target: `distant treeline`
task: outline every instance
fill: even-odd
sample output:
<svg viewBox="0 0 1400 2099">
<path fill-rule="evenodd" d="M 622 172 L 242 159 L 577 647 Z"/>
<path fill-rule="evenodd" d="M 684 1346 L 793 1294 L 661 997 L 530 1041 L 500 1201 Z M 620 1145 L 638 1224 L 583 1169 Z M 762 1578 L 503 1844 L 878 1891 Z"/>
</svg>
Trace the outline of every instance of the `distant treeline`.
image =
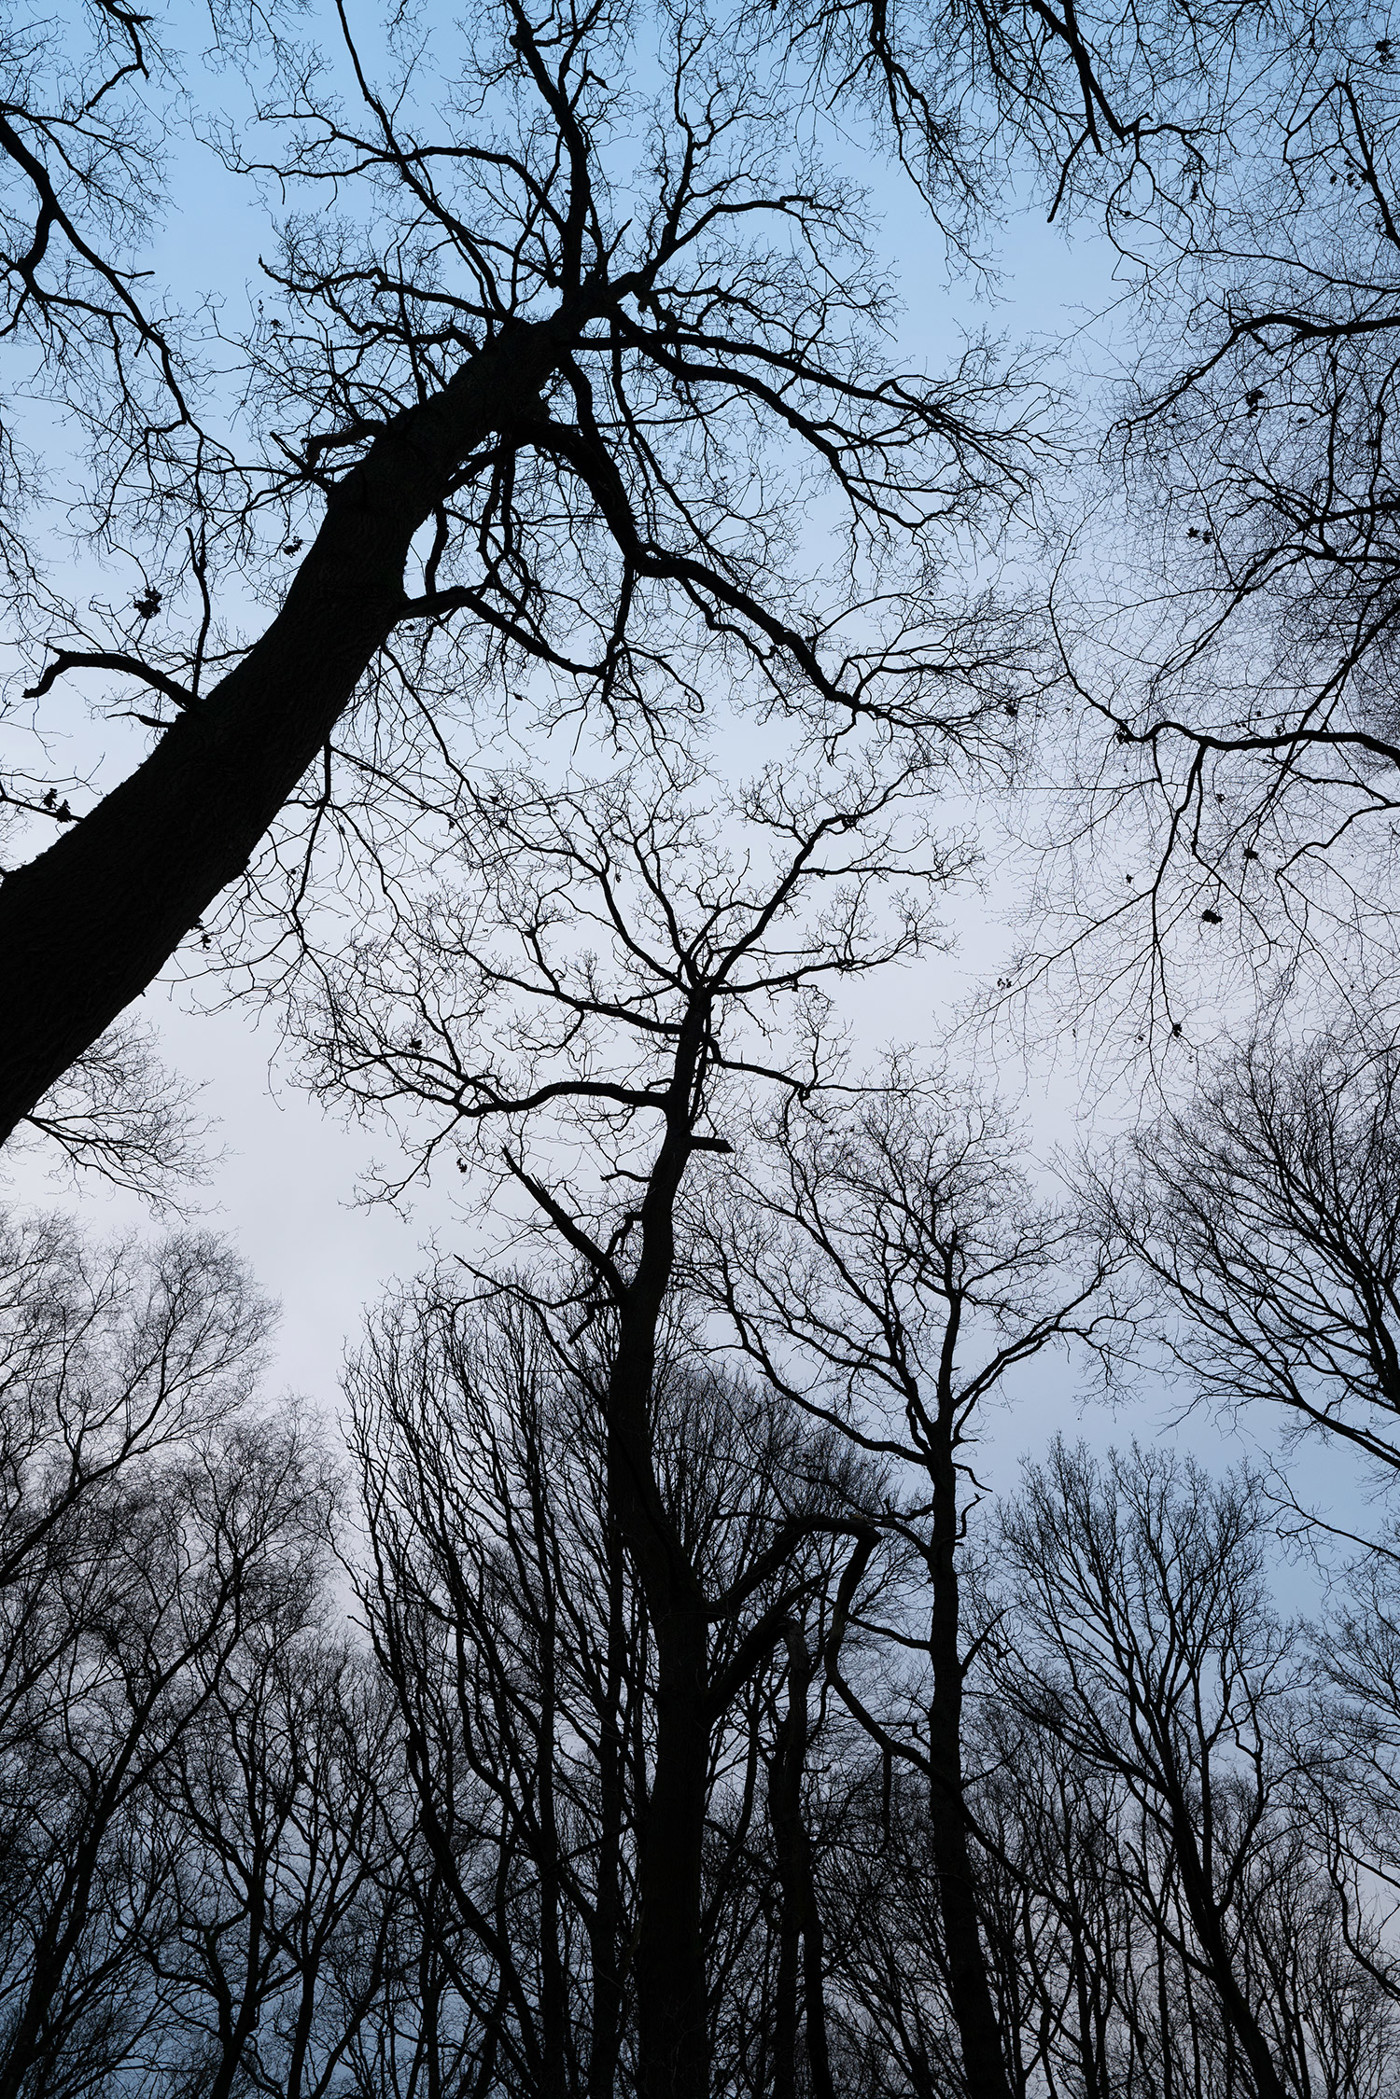
<svg viewBox="0 0 1400 2099">
<path fill-rule="evenodd" d="M 651 1413 L 655 1489 L 708 1612 L 697 1832 L 657 1758 L 675 1696 L 667 1643 L 625 1545 L 600 1398 L 615 1340 L 606 1316 L 560 1321 L 537 1277 L 467 1300 L 429 1282 L 376 1314 L 347 1375 L 349 1464 L 294 1410 L 267 1407 L 255 1389 L 268 1311 L 216 1242 L 178 1237 L 155 1252 L 85 1248 L 64 1226 L 10 1225 L 3 1244 L 0 1644 L 0 2094 L 341 2095 L 604 2095 L 683 2089 L 690 2078 L 641 2002 L 656 1934 L 695 1932 L 703 1970 L 703 2082 L 715 2094 L 1083 2095 L 1385 2094 L 1400 2066 L 1400 1975 L 1384 1925 L 1400 1860 L 1400 1602 L 1390 1557 L 1371 1551 L 1314 1627 L 1284 1621 L 1268 1593 L 1279 1510 L 1247 1469 L 1215 1478 L 1154 1449 L 1102 1461 L 1059 1443 L 981 1527 L 957 1518 L 961 1619 L 954 1686 L 947 1681 L 935 1405 L 914 1391 L 900 1435 L 928 1451 L 927 1479 L 867 1412 L 863 1445 L 755 1372 L 718 1366 L 679 1325 L 663 1334 Z M 653 1892 L 671 1873 L 682 1908 L 690 1837 L 701 1861 L 695 1914 L 663 1916 Z"/>
</svg>

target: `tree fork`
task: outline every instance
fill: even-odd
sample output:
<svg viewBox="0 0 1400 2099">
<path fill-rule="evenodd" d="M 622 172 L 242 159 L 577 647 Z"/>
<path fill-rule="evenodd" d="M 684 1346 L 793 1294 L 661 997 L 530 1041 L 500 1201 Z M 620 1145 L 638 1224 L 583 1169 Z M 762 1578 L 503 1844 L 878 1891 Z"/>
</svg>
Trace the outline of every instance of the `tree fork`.
<svg viewBox="0 0 1400 2099">
<path fill-rule="evenodd" d="M 0 982 L 5 993 L 0 1032 L 0 1143 L 6 1139 L 68 1068 L 149 985 L 221 891 L 244 871 L 259 842 L 323 745 L 405 605 L 403 574 L 412 537 L 437 505 L 459 464 L 491 433 L 522 420 L 585 317 L 561 313 L 547 322 L 513 325 L 475 355 L 438 394 L 396 415 L 331 493 L 320 529 L 269 629 L 206 698 L 180 715 L 142 764 L 41 855 L 0 881 Z"/>
</svg>

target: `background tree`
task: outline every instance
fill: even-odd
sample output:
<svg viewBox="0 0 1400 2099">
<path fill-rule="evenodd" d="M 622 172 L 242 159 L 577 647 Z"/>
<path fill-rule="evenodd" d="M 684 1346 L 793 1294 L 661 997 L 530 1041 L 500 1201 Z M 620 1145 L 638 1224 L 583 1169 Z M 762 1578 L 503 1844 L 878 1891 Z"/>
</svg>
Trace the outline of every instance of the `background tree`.
<svg viewBox="0 0 1400 2099">
<path fill-rule="evenodd" d="M 1173 173 L 1160 160 L 1109 198 L 1106 221 L 1138 290 L 1112 444 L 1114 487 L 1057 580 L 1058 631 L 1088 722 L 1074 794 L 1056 808 L 1052 828 L 1074 863 L 1059 896 L 1047 948 L 1062 957 L 1108 929 L 1113 935 L 1092 976 L 1110 972 L 1133 1034 L 1170 1040 L 1194 1018 L 1201 1033 L 1228 972 L 1244 985 L 1317 970 L 1354 989 L 1370 953 L 1370 998 L 1393 967 L 1387 925 L 1397 752 L 1392 705 L 1396 579 L 1393 399 L 1397 323 L 1394 48 L 1388 18 L 1325 8 L 1275 44 L 1266 27 L 1238 72 L 1215 139 L 1185 139 Z"/>
<path fill-rule="evenodd" d="M 1268 1591 L 1275 1512 L 1249 1472 L 1215 1481 L 1159 1452 L 1101 1464 L 1058 1446 L 1009 1505 L 975 1581 L 960 1538 L 956 1799 L 940 1756 L 934 1489 L 939 1394 L 969 1391 L 1003 1352 L 1084 1321 L 1059 1295 L 1066 1248 L 1057 1219 L 1028 1211 L 997 1134 L 966 1103 L 830 1090 L 793 1104 L 744 1212 L 737 1168 L 702 1230 L 675 1204 L 676 1270 L 651 1339 L 647 1484 L 706 1603 L 704 1744 L 694 1919 L 706 2074 L 661 2053 L 643 2015 L 648 1893 L 693 1837 L 662 1759 L 668 1658 L 628 1530 L 611 1416 L 622 1313 L 584 1261 L 468 1276 L 453 1262 L 378 1314 L 349 1373 L 364 1533 L 340 1536 L 367 1641 L 329 1564 L 335 1480 L 295 1412 L 270 1420 L 252 1402 L 264 1314 L 235 1265 L 206 1241 L 103 1260 L 53 1229 L 15 1238 L 4 1356 L 14 1452 L 0 1670 L 0 2073 L 13 2093 L 219 2090 L 371 2099 L 545 2091 L 596 2098 L 683 2087 L 780 2095 L 967 2092 L 966 1949 L 948 1940 L 970 1913 L 1008 2090 L 1114 2099 L 1186 2092 L 1386 2099 L 1400 2059 L 1394 1955 L 1394 1602 L 1383 1537 L 1312 1631 L 1280 1619 Z M 536 1093 L 576 1055 L 599 1084 L 635 1011 L 668 1015 L 601 947 L 579 969 L 536 927 L 553 1001 L 587 980 L 596 1032 L 534 1035 Z M 496 1193 L 552 1168 L 581 1232 L 597 1235 L 610 1189 L 517 1111 L 526 1127 Z M 710 1105 L 734 1127 L 754 1106 L 738 1007 L 712 1029 Z M 669 902 L 711 881 L 744 913 L 701 825 L 693 864 L 668 841 Z M 742 1306 L 749 1375 L 726 1369 L 710 1307 L 730 1287 Z M 961 1302 L 949 1284 L 944 1206 L 960 1215 Z M 676 1057 L 646 1029 L 636 1089 Z M 948 1900 L 949 1821 L 969 1874 Z M 707 1301 L 696 1294 L 712 1246 L 729 1250 Z M 784 1046 L 764 1001 L 771 1085 Z M 790 963 L 805 923 L 795 911 L 778 938 Z M 554 892 L 518 850 L 514 880 Z"/>
<path fill-rule="evenodd" d="M 1397 1073 L 1396 1049 L 1383 1035 L 1360 1028 L 1322 1035 L 1299 1049 L 1276 1027 L 1227 1057 L 1191 1101 L 1130 1141 L 1130 1169 L 1117 1185 L 1103 1179 L 1096 1191 L 1105 1216 L 1161 1291 L 1173 1353 L 1185 1379 L 1232 1407 L 1263 1400 L 1282 1407 L 1292 1432 L 1338 1438 L 1389 1471 L 1400 1462 L 1392 1425 L 1399 1403 L 1396 1202 L 1400 1181 L 1394 1114 Z"/>
<path fill-rule="evenodd" d="M 928 1823 L 947 1983 L 968 2090 L 992 2094 L 1013 2088 L 980 1928 L 978 1878 L 964 1792 L 962 1739 L 964 1683 L 976 1643 L 965 1645 L 960 1572 L 970 1507 L 979 1499 L 968 1459 L 980 1409 L 1015 1368 L 1055 1344 L 1094 1330 L 1108 1262 L 1090 1250 L 1084 1278 L 1066 1282 L 1065 1270 L 1081 1255 L 1071 1221 L 1036 1203 L 1014 1164 L 1014 1143 L 1005 1119 L 974 1097 L 898 1070 L 851 1106 L 786 1114 L 740 1197 L 739 1211 L 703 1237 L 705 1257 L 742 1346 L 768 1381 L 872 1458 L 897 1467 L 898 1484 L 881 1512 L 881 1528 L 908 1560 L 913 1584 L 895 1636 L 913 1673 L 899 1689 L 900 1716 L 873 1714 L 840 1671 L 844 1616 L 861 1605 L 847 1592 L 826 1655 L 827 1675 L 887 1757 L 914 1766 L 929 1788 Z M 920 1581 L 927 1585 L 927 1615 L 917 1631 Z"/>
<path fill-rule="evenodd" d="M 1290 1777 L 1289 1706 L 1306 1679 L 1295 1630 L 1275 1617 L 1262 1578 L 1262 1535 L 1269 1516 L 1257 1482 L 1242 1473 L 1214 1483 L 1166 1454 L 1137 1452 L 1101 1465 L 1057 1443 L 1045 1468 L 1029 1470 L 1021 1497 L 1004 1512 L 1001 1533 L 1014 1617 L 1003 1629 L 998 1688 L 1015 1708 L 1125 1788 L 1156 1859 L 1146 1856 L 1135 1893 L 1152 1903 L 1152 1924 L 1209 1986 L 1251 2089 L 1260 2095 L 1310 2090 L 1314 2051 L 1325 2036 L 1326 2001 L 1294 1995 L 1293 1969 L 1275 1919 L 1275 1902 L 1291 1914 L 1311 1863 L 1298 1855 L 1288 1787 Z M 1190 1935 L 1176 1936 L 1168 1903 L 1177 1906 Z M 1323 2010 L 1322 2030 L 1308 2011 Z"/>
<path fill-rule="evenodd" d="M 141 1975 L 162 1922 L 171 1857 L 167 1831 L 151 1809 L 151 1784 L 200 1720 L 244 1638 L 314 1582 L 330 1492 L 321 1466 L 295 1422 L 276 1431 L 249 1416 L 246 1403 L 267 1315 L 235 1265 L 208 1241 L 175 1242 L 155 1259 L 88 1260 L 61 1233 L 31 1237 L 6 1317 L 8 1460 L 0 1724 L 9 1901 L 0 2072 L 5 2092 L 63 2088 L 112 2073 L 160 2008 Z"/>
<path fill-rule="evenodd" d="M 428 1858 L 445 1889 L 452 1922 L 436 1931 L 473 2024 L 478 2061 L 527 2090 L 608 2093 L 658 2071 L 639 2053 L 646 2027 L 638 2000 L 647 1926 L 638 1911 L 650 1878 L 674 1862 L 670 1830 L 655 1819 L 660 1653 L 612 1504 L 598 1366 L 570 1369 L 518 1299 L 464 1304 L 441 1282 L 397 1306 L 371 1329 L 353 1372 L 358 1444 L 373 1558 L 363 1589 L 366 1618 L 403 1717 Z M 653 1404 L 658 1488 L 695 1564 L 718 1587 L 747 1573 L 758 1542 L 814 1492 L 811 1437 L 758 1395 L 663 1355 Z M 750 1912 L 760 1714 L 741 1696 L 708 1723 L 700 1912 L 694 1926 L 707 1966 L 701 1998 L 717 2080 L 740 2076 L 753 2045 L 742 2012 Z M 710 1673 L 715 1678 L 753 1625 L 719 1628 Z M 830 1549 L 807 1568 L 808 1583 L 831 1580 Z"/>
<path fill-rule="evenodd" d="M 946 877 L 950 861 L 906 810 L 915 782 L 858 771 L 834 799 L 770 779 L 742 792 L 737 808 L 748 837 L 730 846 L 686 779 L 661 773 L 651 788 L 548 795 L 503 783 L 490 799 L 494 915 L 451 898 L 360 951 L 305 1020 L 323 1084 L 373 1104 L 411 1102 L 431 1115 L 418 1155 L 426 1163 L 459 1134 L 511 1132 L 491 1175 L 524 1191 L 548 1235 L 579 1265 L 584 1279 L 552 1311 L 607 1320 L 607 1364 L 600 1401 L 607 1432 L 609 1499 L 642 1591 L 656 1659 L 656 1740 L 639 1874 L 639 2088 L 648 2093 L 705 2089 L 707 2036 L 701 1916 L 705 1816 L 713 1732 L 750 1677 L 778 1648 L 809 1579 L 792 1555 L 813 1534 L 865 1535 L 860 1509 L 793 1501 L 716 1590 L 660 1489 L 656 1420 L 658 1340 L 677 1291 L 678 1200 L 697 1155 L 731 1151 L 715 1123 L 746 1112 L 743 1088 L 805 1091 L 822 1082 L 827 1011 L 822 985 L 916 952 L 929 933 L 928 893 Z M 581 1172 L 560 1177 L 541 1148 L 582 1140 Z M 901 874 L 911 890 L 889 894 Z"/>
</svg>

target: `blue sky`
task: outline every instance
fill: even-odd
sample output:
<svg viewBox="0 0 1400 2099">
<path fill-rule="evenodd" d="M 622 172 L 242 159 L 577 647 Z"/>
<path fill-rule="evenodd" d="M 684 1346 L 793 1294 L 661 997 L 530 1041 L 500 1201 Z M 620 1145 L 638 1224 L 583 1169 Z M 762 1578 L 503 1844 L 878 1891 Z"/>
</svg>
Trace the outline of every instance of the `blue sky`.
<svg viewBox="0 0 1400 2099">
<path fill-rule="evenodd" d="M 478 1229 L 457 1206 L 461 1184 L 424 1191 L 407 1218 L 354 1204 L 357 1178 L 388 1141 L 326 1116 L 277 1062 L 275 1032 L 247 1011 L 200 1012 L 198 994 L 172 980 L 142 1002 L 171 1068 L 197 1083 L 224 1155 L 192 1202 L 202 1222 L 228 1234 L 284 1309 L 272 1382 L 305 1392 L 326 1409 L 334 1408 L 339 1357 L 365 1306 L 393 1278 L 414 1272 L 430 1237 L 447 1246 Z M 937 367 L 964 332 L 987 328 L 1015 340 L 1079 338 L 1072 353 L 1081 391 L 1113 365 L 1114 258 L 1105 243 L 1082 234 L 1071 243 L 1032 205 L 1017 213 L 992 244 L 1002 275 L 999 299 L 989 302 L 970 279 L 949 279 L 939 244 L 910 188 L 890 172 L 870 169 L 904 305 L 903 349 Z M 222 301 L 234 331 L 259 295 L 258 254 L 268 245 L 269 221 L 258 199 L 187 136 L 174 151 L 173 206 L 154 250 L 153 267 L 191 301 L 207 291 Z M 974 983 L 995 969 L 1009 942 L 1025 878 L 1011 865 L 999 867 L 983 895 L 967 890 L 952 905 L 959 951 L 892 975 L 861 1006 L 861 1032 L 868 1041 L 935 1039 Z M 1033 1151 L 1041 1160 L 1086 1133 L 1073 1049 L 1026 1067 L 1009 1053 L 1001 1078 L 1027 1117 Z M 993 1477 L 1007 1477 L 1015 1455 L 1059 1425 L 1074 1428 L 1077 1375 L 1065 1364 L 1045 1364 L 1026 1374 L 1014 1402 L 995 1424 L 987 1466 Z M 76 1189 L 47 1180 L 39 1153 L 24 1153 L 15 1162 L 12 1185 L 18 1199 L 72 1210 L 99 1231 L 151 1227 L 140 1205 L 89 1180 Z M 139 739 L 120 725 L 92 720 L 76 691 L 65 703 L 70 770 L 108 784 L 139 755 Z M 1147 1398 L 1114 1424 L 1098 1409 L 1090 1422 L 1096 1440 L 1159 1430 L 1163 1406 Z M 1192 1446 L 1225 1448 L 1203 1415 L 1180 1431 Z M 73 595 L 113 586 L 79 563 L 70 576 Z M 215 98 L 235 85 L 226 75 L 210 89 Z M 1102 1105 L 1107 1122 L 1123 1109 L 1110 1099 Z"/>
</svg>

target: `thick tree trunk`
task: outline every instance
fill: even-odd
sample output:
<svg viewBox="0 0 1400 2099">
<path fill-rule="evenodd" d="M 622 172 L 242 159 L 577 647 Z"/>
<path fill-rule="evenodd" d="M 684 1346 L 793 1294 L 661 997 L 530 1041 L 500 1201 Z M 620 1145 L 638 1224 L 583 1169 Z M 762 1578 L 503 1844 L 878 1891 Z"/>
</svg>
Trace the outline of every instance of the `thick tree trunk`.
<svg viewBox="0 0 1400 2099">
<path fill-rule="evenodd" d="M 562 319 L 512 328 L 476 355 L 439 395 L 398 415 L 331 494 L 323 523 L 279 611 L 260 641 L 199 705 L 181 716 L 140 767 L 41 855 L 0 882 L 0 979 L 5 997 L 0 1035 L 0 1141 L 154 978 L 218 894 L 244 870 L 259 841 L 325 742 L 402 608 L 404 568 L 411 539 L 442 498 L 458 465 L 492 433 L 526 417 L 578 321 Z"/>
<path fill-rule="evenodd" d="M 636 1958 L 639 2099 L 708 2099 L 709 2077 L 705 1963 L 701 1933 L 702 1853 L 707 1798 L 710 1732 L 706 1672 L 708 1633 L 704 1616 L 682 1606 L 654 1628 L 658 1662 L 655 1764 L 639 1862 L 640 1917 Z"/>
</svg>

